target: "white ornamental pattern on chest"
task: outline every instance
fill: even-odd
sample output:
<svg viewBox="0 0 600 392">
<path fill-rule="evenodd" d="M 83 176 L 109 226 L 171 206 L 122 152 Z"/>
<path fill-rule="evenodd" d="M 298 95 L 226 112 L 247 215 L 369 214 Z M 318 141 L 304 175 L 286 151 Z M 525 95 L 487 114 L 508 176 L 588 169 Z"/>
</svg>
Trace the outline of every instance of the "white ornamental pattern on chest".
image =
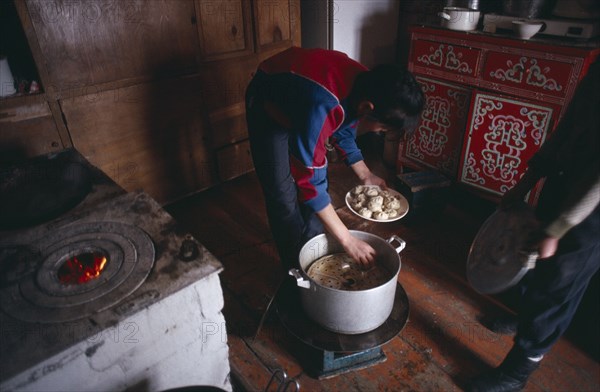
<svg viewBox="0 0 600 392">
<path fill-rule="evenodd" d="M 427 100 L 426 108 L 423 112 L 422 117 L 422 124 L 418 130 L 418 141 L 417 150 L 424 152 L 431 156 L 438 157 L 440 156 L 448 139 L 447 131 L 451 124 L 449 117 L 450 103 L 448 99 L 436 96 L 429 96 Z"/>
<path fill-rule="evenodd" d="M 525 83 L 528 85 L 544 89 L 550 91 L 560 91 L 564 88 L 555 80 L 544 75 L 550 72 L 550 68 L 546 66 L 543 70 L 538 64 L 537 59 L 524 57 L 520 57 L 519 62 L 513 64 L 512 60 L 507 61 L 508 69 L 498 69 L 489 73 L 491 77 L 503 81 L 510 81 L 521 84 L 525 76 Z"/>
<path fill-rule="evenodd" d="M 426 156 L 435 158 L 435 166 L 447 172 L 451 172 L 455 169 L 459 151 L 449 151 L 448 145 L 449 139 L 448 133 L 457 125 L 452 123 L 452 112 L 460 118 L 465 118 L 469 95 L 467 91 L 456 90 L 451 88 L 446 90 L 442 89 L 436 93 L 436 84 L 424 80 L 418 79 L 427 98 L 426 105 L 421 117 L 421 122 L 415 134 L 408 140 L 407 155 L 424 163 L 430 165 L 427 161 Z"/>
<path fill-rule="evenodd" d="M 455 54 L 453 46 L 448 45 L 446 51 L 444 51 L 445 45 L 439 45 L 437 49 L 432 46 L 428 49 L 432 52 L 430 55 L 422 55 L 418 57 L 417 62 L 427 65 L 435 65 L 450 70 L 456 71 L 460 73 L 472 74 L 473 70 L 469 65 L 469 64 L 461 60 L 463 56 L 461 52 Z"/>
<path fill-rule="evenodd" d="M 496 99 L 479 98 L 476 103 L 473 131 L 483 131 L 484 144 L 478 160 L 472 151 L 467 155 L 465 179 L 469 182 L 485 185 L 486 177 L 502 183 L 499 190 L 503 193 L 510 189 L 518 181 L 519 169 L 524 163 L 521 157 L 523 151 L 533 146 L 527 146 L 527 141 L 539 147 L 544 140 L 552 112 L 549 108 L 535 108 L 523 106 L 519 109 L 519 117 L 508 114 L 494 114 L 504 109 L 504 103 Z M 481 125 L 486 124 L 486 118 L 488 126 L 480 130 Z"/>
</svg>

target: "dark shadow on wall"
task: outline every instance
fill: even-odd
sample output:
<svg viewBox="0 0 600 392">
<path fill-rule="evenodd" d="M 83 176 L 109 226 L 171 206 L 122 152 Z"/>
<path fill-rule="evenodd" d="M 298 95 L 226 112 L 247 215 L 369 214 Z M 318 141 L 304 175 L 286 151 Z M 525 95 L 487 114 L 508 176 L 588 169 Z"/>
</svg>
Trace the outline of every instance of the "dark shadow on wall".
<svg viewBox="0 0 600 392">
<path fill-rule="evenodd" d="M 408 62 L 408 57 L 410 45 L 410 39 L 408 29 L 410 25 L 439 25 L 439 18 L 436 14 L 441 11 L 446 3 L 446 0 L 405 0 L 400 3 L 398 29 L 398 45 L 396 53 L 396 61 L 400 64 L 405 66 Z"/>
<path fill-rule="evenodd" d="M 163 78 L 159 69 L 156 75 L 157 81 L 152 84 L 151 101 L 149 106 L 147 124 L 150 133 L 149 137 L 150 141 L 157 150 L 157 158 L 163 161 L 157 176 L 167 180 L 171 195 L 180 195 L 188 193 L 197 186 L 194 180 L 202 176 L 197 171 L 202 169 L 201 158 L 195 155 L 197 145 L 202 136 L 203 129 L 201 116 L 202 98 L 201 84 L 195 79 L 184 82 L 178 79 Z M 167 70 L 170 64 L 165 64 Z M 168 195 L 167 199 L 173 199 Z"/>
<path fill-rule="evenodd" d="M 360 33 L 360 59 L 366 66 L 371 67 L 377 64 L 394 62 L 397 45 L 397 28 L 398 2 L 390 2 L 388 11 L 379 11 L 372 14 L 365 18 Z"/>
</svg>

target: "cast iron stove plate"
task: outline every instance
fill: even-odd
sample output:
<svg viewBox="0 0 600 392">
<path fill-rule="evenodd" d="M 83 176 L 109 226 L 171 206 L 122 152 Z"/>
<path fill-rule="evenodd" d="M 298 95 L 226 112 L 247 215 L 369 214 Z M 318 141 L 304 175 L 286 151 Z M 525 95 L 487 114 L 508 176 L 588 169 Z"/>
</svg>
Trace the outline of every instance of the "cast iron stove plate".
<svg viewBox="0 0 600 392">
<path fill-rule="evenodd" d="M 367 333 L 350 335 L 337 333 L 325 329 L 307 317 L 302 307 L 299 290 L 303 290 L 297 287 L 295 280 L 287 279 L 275 295 L 275 305 L 278 316 L 282 323 L 292 334 L 305 343 L 317 349 L 334 352 L 358 352 L 382 346 L 398 335 L 407 322 L 409 314 L 409 302 L 406 292 L 400 284 L 397 285 L 393 309 L 387 320 L 379 327 Z"/>
<path fill-rule="evenodd" d="M 56 323 L 81 319 L 114 305 L 132 293 L 143 283 L 154 265 L 155 251 L 154 244 L 146 232 L 135 226 L 117 222 L 86 222 L 72 224 L 57 228 L 54 235 L 50 235 L 29 246 L 35 250 L 37 268 L 30 267 L 19 273 L 7 274 L 16 278 L 12 282 L 4 280 L 0 291 L 0 307 L 7 313 L 20 320 L 31 322 Z M 99 250 L 110 257 L 107 267 L 99 277 L 82 285 L 63 285 L 58 281 L 57 272 L 64 261 L 79 251 L 91 250 Z M 3 260 L 11 265 L 10 260 Z M 15 268 L 22 268 L 15 264 Z"/>
</svg>

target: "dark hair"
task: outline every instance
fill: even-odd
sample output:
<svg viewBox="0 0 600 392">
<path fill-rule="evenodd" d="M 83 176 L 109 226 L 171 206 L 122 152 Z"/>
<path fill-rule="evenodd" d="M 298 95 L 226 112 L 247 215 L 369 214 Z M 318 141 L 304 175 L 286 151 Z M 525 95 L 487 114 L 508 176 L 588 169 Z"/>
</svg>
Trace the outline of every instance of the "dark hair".
<svg viewBox="0 0 600 392">
<path fill-rule="evenodd" d="M 358 75 L 353 85 L 349 98 L 350 103 L 354 108 L 361 100 L 367 100 L 373 103 L 374 109 L 370 116 L 383 123 L 410 133 L 415 129 L 419 121 L 421 113 L 425 104 L 425 99 L 422 89 L 414 77 L 408 70 L 393 64 L 379 65 L 370 70 Z"/>
</svg>

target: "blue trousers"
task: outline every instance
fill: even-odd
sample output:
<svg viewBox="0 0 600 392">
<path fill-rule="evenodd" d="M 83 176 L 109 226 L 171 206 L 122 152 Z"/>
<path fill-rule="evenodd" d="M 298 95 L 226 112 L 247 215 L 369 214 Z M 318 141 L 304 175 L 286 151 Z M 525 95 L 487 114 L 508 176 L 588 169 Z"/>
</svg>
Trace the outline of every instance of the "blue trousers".
<svg viewBox="0 0 600 392">
<path fill-rule="evenodd" d="M 291 130 L 285 129 L 273 122 L 263 110 L 263 106 L 258 97 L 254 96 L 249 88 L 246 105 L 246 113 L 252 156 L 256 172 L 263 190 L 269 223 L 277 248 L 283 268 L 287 269 L 299 266 L 298 257 L 301 247 L 309 240 L 315 236 L 324 232 L 323 225 L 314 212 L 298 201 L 298 191 L 294 180 L 291 174 L 288 141 Z"/>
<path fill-rule="evenodd" d="M 535 268 L 526 274 L 520 285 L 521 303 L 517 333 L 515 337 L 515 348 L 521 350 L 529 357 L 536 357 L 547 353 L 569 326 L 591 279 L 600 267 L 600 205 L 593 213 L 578 225 L 570 230 L 560 241 L 556 254 L 548 259 L 538 260 Z M 543 219 L 544 215 L 556 213 L 556 198 L 567 189 L 560 178 L 547 180 L 544 189 L 545 197 L 540 199 L 537 211 L 539 217 Z"/>
</svg>

